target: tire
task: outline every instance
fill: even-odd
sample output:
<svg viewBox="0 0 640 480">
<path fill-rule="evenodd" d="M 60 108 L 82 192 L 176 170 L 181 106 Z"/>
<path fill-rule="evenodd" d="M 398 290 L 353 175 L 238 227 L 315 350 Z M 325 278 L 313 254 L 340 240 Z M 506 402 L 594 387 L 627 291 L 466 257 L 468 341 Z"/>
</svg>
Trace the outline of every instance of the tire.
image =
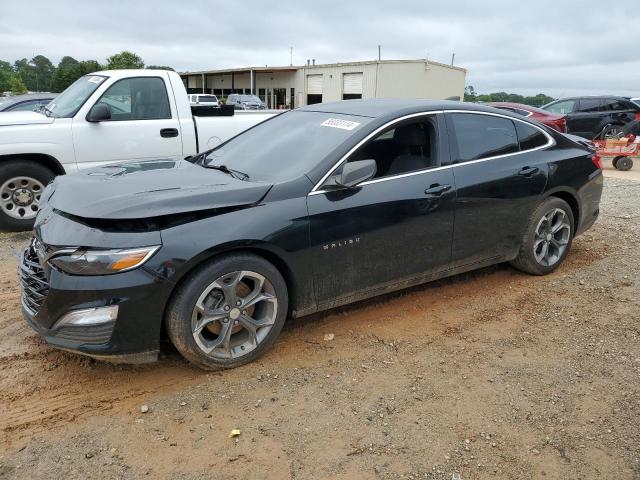
<svg viewBox="0 0 640 480">
<path fill-rule="evenodd" d="M 617 163 L 620 157 L 615 157 L 612 161 L 612 166 L 617 169 Z"/>
<path fill-rule="evenodd" d="M 574 234 L 574 228 L 575 222 L 573 213 L 569 205 L 563 200 L 556 197 L 549 197 L 542 202 L 531 215 L 522 239 L 520 250 L 517 257 L 510 262 L 513 267 L 524 272 L 535 275 L 544 275 L 552 272 L 563 262 L 570 250 Z M 554 227 L 558 229 L 553 233 Z"/>
<path fill-rule="evenodd" d="M 28 160 L 13 160 L 0 163 L 0 230 L 11 231 L 24 231 L 33 228 L 41 193 L 44 188 L 55 176 L 54 172 L 39 163 Z"/>
<path fill-rule="evenodd" d="M 285 281 L 279 271 L 270 263 L 259 256 L 244 253 L 226 255 L 203 265 L 190 274 L 171 299 L 165 319 L 168 335 L 176 349 L 188 360 L 199 367 L 208 370 L 235 368 L 255 360 L 273 345 L 285 322 L 288 309 L 288 293 Z M 257 297 L 262 299 L 251 304 Z"/>
<path fill-rule="evenodd" d="M 626 171 L 630 170 L 633 166 L 633 160 L 629 157 L 616 157 L 613 161 L 613 166 L 618 170 L 622 171 Z"/>
</svg>

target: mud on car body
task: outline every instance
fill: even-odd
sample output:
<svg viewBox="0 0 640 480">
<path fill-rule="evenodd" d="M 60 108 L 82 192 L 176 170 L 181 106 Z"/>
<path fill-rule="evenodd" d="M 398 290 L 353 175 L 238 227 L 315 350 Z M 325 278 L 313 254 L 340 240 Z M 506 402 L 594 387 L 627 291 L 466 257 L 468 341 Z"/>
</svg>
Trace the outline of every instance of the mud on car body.
<svg viewBox="0 0 640 480">
<path fill-rule="evenodd" d="M 23 310 L 28 323 L 54 346 L 114 361 L 143 361 L 156 359 L 164 330 L 182 355 L 203 368 L 230 368 L 254 360 L 273 344 L 287 318 L 300 316 L 507 260 L 523 271 L 540 275 L 557 269 L 569 252 L 573 238 L 596 222 L 603 180 L 600 167 L 591 150 L 557 132 L 524 118 L 484 106 L 417 100 L 367 100 L 309 106 L 271 118 L 214 149 L 185 160 L 160 160 L 102 167 L 57 178 L 44 192 L 33 241 L 23 254 L 20 270 Z"/>
</svg>

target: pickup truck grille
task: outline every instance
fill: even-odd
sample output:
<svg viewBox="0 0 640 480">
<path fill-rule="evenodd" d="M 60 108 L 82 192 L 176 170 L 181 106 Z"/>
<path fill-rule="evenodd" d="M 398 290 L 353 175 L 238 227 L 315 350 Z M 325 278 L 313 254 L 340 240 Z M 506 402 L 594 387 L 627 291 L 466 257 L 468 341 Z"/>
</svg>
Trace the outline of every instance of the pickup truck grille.
<svg viewBox="0 0 640 480">
<path fill-rule="evenodd" d="M 34 315 L 38 313 L 49 292 L 49 284 L 45 273 L 40 264 L 33 241 L 22 254 L 19 270 L 19 279 L 22 291 L 22 300 L 25 307 Z"/>
</svg>

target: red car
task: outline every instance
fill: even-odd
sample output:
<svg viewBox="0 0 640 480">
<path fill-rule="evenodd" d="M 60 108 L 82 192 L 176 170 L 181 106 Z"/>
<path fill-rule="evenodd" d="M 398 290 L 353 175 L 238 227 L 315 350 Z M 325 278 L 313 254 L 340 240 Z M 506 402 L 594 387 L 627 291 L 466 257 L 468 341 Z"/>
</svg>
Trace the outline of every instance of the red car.
<svg viewBox="0 0 640 480">
<path fill-rule="evenodd" d="M 485 104 L 496 108 L 506 110 L 529 118 L 535 120 L 563 133 L 566 133 L 566 116 L 551 113 L 542 109 L 518 103 L 502 102 L 489 102 Z"/>
</svg>

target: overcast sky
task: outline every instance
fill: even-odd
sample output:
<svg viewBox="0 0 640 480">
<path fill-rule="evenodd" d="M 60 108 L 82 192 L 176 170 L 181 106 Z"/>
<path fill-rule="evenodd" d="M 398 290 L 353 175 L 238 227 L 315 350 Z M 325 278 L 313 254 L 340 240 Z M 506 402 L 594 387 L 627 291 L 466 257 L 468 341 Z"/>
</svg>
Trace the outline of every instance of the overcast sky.
<svg viewBox="0 0 640 480">
<path fill-rule="evenodd" d="M 420 0 L 410 1 L 324 0 L 320 2 L 288 1 L 176 1 L 150 0 L 120 1 L 29 1 L 6 4 L 0 16 L 0 59 L 9 61 L 41 53 L 56 63 L 65 55 L 104 62 L 107 56 L 126 49 L 138 53 L 147 64 L 169 65 L 180 71 L 264 65 L 289 65 L 289 47 L 293 46 L 293 64 L 302 64 L 310 57 L 320 63 L 377 59 L 377 45 L 382 44 L 382 59 L 411 59 L 427 57 L 447 64 L 455 51 L 455 64 L 468 69 L 467 82 L 482 93 L 505 91 L 526 94 L 546 93 L 553 96 L 606 93 L 640 96 L 640 38 L 635 33 L 640 25 L 640 10 L 637 0 L 610 2 L 591 0 Z"/>
</svg>

